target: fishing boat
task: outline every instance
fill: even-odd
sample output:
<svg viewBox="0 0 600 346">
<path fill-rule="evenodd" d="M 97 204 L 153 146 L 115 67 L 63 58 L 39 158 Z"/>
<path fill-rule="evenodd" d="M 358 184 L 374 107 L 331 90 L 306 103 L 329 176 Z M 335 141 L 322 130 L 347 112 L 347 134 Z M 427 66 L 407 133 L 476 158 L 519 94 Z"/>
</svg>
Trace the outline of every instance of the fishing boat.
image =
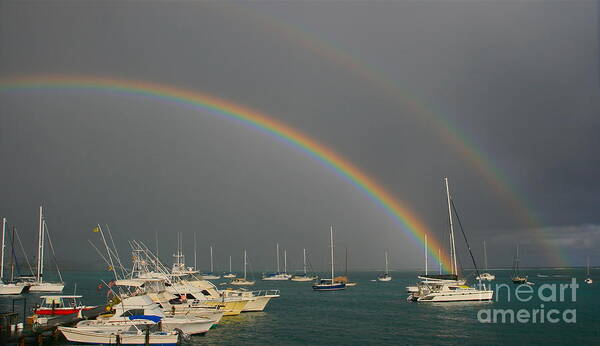
<svg viewBox="0 0 600 346">
<path fill-rule="evenodd" d="M 42 207 L 40 205 L 39 210 L 38 246 L 37 263 L 37 273 L 35 277 L 35 281 L 31 283 L 30 292 L 47 292 L 60 293 L 64 289 L 64 285 L 60 271 L 57 264 L 56 265 L 58 277 L 59 276 L 61 282 L 44 282 L 44 266 L 45 244 L 45 238 L 47 234 L 52 253 L 54 256 L 54 250 L 45 220 Z"/>
<path fill-rule="evenodd" d="M 459 280 L 458 276 L 458 272 L 452 210 L 456 214 L 456 209 L 450 195 L 449 188 L 448 179 L 444 178 L 447 199 L 449 223 L 450 247 L 450 253 L 452 273 L 447 275 L 432 275 L 418 276 L 422 280 L 417 286 L 417 291 L 410 293 L 407 299 L 410 301 L 421 302 L 446 302 L 469 301 L 487 301 L 492 299 L 493 295 L 493 290 L 489 289 L 479 280 L 479 287 L 472 287 L 465 285 L 464 281 Z M 457 219 L 475 268 L 477 271 L 477 266 L 469 246 L 466 235 L 457 214 Z"/>
<path fill-rule="evenodd" d="M 227 274 L 223 275 L 223 278 L 229 278 L 227 279 L 233 278 L 237 277 L 235 276 L 237 275 L 232 272 L 232 258 L 233 257 L 229 256 L 229 272 Z"/>
<path fill-rule="evenodd" d="M 231 283 L 232 285 L 243 286 L 247 286 L 254 285 L 255 281 L 247 279 L 247 254 L 245 249 L 244 252 L 244 277 L 242 278 L 235 278 Z"/>
<path fill-rule="evenodd" d="M 521 274 L 519 270 L 519 244 L 517 244 L 516 253 L 516 255 L 513 262 L 513 271 L 511 277 L 511 281 L 515 284 L 524 284 L 528 283 L 528 277 Z"/>
<path fill-rule="evenodd" d="M 291 275 L 287 273 L 287 264 L 286 251 L 284 251 L 284 271 L 282 272 L 281 273 L 280 268 L 279 243 L 276 244 L 277 267 L 277 271 L 278 272 L 265 274 L 262 278 L 262 280 L 267 281 L 286 281 L 290 279 Z"/>
<path fill-rule="evenodd" d="M 222 291 L 222 296 L 228 298 L 232 298 L 237 297 L 247 299 L 249 300 L 242 312 L 258 312 L 263 311 L 271 299 L 280 297 L 280 291 L 275 289 L 269 290 L 248 291 L 242 288 L 238 289 L 226 289 Z"/>
<path fill-rule="evenodd" d="M 307 282 L 316 280 L 317 278 L 316 276 L 312 276 L 308 275 L 307 270 L 307 261 L 306 250 L 304 247 L 303 252 L 303 274 L 297 274 L 292 276 L 290 280 L 292 281 L 299 282 Z"/>
<path fill-rule="evenodd" d="M 485 241 L 483 241 L 484 256 L 484 260 L 485 272 L 476 277 L 477 280 L 487 281 L 491 281 L 495 280 L 495 275 L 489 273 L 488 270 L 487 254 Z"/>
<path fill-rule="evenodd" d="M 92 330 L 69 327 L 63 327 L 61 326 L 57 328 L 65 337 L 68 341 L 86 344 L 90 344 L 143 345 L 177 345 L 180 335 L 176 332 L 145 332 L 141 330 L 132 330 L 115 332 L 103 330 Z"/>
<path fill-rule="evenodd" d="M 386 250 L 385 255 L 385 272 L 384 274 L 377 277 L 377 280 L 380 281 L 384 282 L 388 282 L 392 280 L 392 278 L 389 274 L 388 265 L 388 254 Z"/>
<path fill-rule="evenodd" d="M 48 315 L 52 316 L 59 315 L 68 315 L 77 313 L 82 310 L 90 310 L 96 307 L 94 306 L 85 306 L 80 303 L 81 295 L 54 295 L 50 296 L 40 296 L 41 302 L 33 310 L 34 314 L 39 315 Z"/>
<path fill-rule="evenodd" d="M 331 256 L 331 279 L 322 279 L 320 280 L 312 286 L 313 290 L 318 291 L 332 291 L 343 290 L 346 288 L 346 284 L 344 282 L 340 282 L 335 280 L 334 266 L 334 250 L 333 233 L 333 229 L 334 228 L 330 227 L 330 234 Z"/>
<path fill-rule="evenodd" d="M 208 280 L 214 280 L 219 279 L 222 277 L 221 276 L 214 273 L 213 260 L 213 248 L 211 244 L 210 249 L 210 272 L 208 273 L 202 273 L 201 275 L 203 279 Z"/>
<path fill-rule="evenodd" d="M 2 218 L 2 237 L 0 267 L 0 295 L 18 295 L 22 293 L 27 286 L 23 285 L 19 285 L 13 282 L 4 282 L 4 269 L 5 247 L 6 223 L 6 218 Z M 14 257 L 14 227 L 13 229 L 13 251 L 12 249 L 13 256 L 11 256 L 11 262 Z"/>
<path fill-rule="evenodd" d="M 590 275 L 590 271 L 589 256 L 587 259 L 587 278 L 583 281 L 588 284 L 592 284 L 593 282 Z"/>
</svg>

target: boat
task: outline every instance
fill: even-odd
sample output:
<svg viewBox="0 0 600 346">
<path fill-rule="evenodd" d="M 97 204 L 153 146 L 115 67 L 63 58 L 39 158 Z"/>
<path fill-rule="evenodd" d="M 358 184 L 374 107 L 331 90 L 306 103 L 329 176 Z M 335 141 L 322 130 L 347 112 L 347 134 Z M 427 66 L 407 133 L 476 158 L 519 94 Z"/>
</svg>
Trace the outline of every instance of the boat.
<svg viewBox="0 0 600 346">
<path fill-rule="evenodd" d="M 230 255 L 229 258 L 229 271 L 228 273 L 223 275 L 223 278 L 229 278 L 227 279 L 233 278 L 237 277 L 235 276 L 237 275 L 232 272 L 232 259 Z"/>
<path fill-rule="evenodd" d="M 334 251 L 333 232 L 333 228 L 331 225 L 330 230 L 331 257 L 331 279 L 323 279 L 319 280 L 312 286 L 313 290 L 318 291 L 331 291 L 344 290 L 346 287 L 346 283 L 335 280 L 334 265 Z"/>
<path fill-rule="evenodd" d="M 589 257 L 587 259 L 587 278 L 584 280 L 586 284 L 592 284 L 593 282 L 592 278 L 591 280 L 590 272 Z"/>
<path fill-rule="evenodd" d="M 208 273 L 202 273 L 201 275 L 203 279 L 208 280 L 214 280 L 219 279 L 222 277 L 221 276 L 214 273 L 213 262 L 213 248 L 211 244 L 210 249 L 210 272 Z"/>
<path fill-rule="evenodd" d="M 101 330 L 92 330 L 59 326 L 58 329 L 69 342 L 74 342 L 88 344 L 145 345 L 177 345 L 179 338 L 179 333 L 175 332 L 146 332 L 139 330 L 132 330 L 116 332 Z"/>
<path fill-rule="evenodd" d="M 102 315 L 93 320 L 84 320 L 77 323 L 76 328 L 80 330 L 99 330 L 115 332 L 130 330 L 132 326 L 142 329 L 146 327 L 152 326 L 160 322 L 159 328 L 163 331 L 173 331 L 180 330 L 184 333 L 190 335 L 205 334 L 218 321 L 216 319 L 197 317 L 190 315 L 184 315 L 166 316 L 157 303 L 156 303 L 146 294 L 142 295 L 125 297 L 118 303 L 113 306 L 110 314 Z"/>
<path fill-rule="evenodd" d="M 45 237 L 47 233 L 52 252 L 54 252 L 43 213 L 43 209 L 40 205 L 39 210 L 38 246 L 37 263 L 37 273 L 35 277 L 35 281 L 31 283 L 29 290 L 31 292 L 47 292 L 60 293 L 64 289 L 64 285 L 60 271 L 57 264 L 57 272 L 61 282 L 44 282 L 44 273 L 43 275 L 44 267 L 45 241 Z"/>
<path fill-rule="evenodd" d="M 477 280 L 487 281 L 491 281 L 495 280 L 495 275 L 492 274 L 488 272 L 488 264 L 487 257 L 486 244 L 484 240 L 483 242 L 484 256 L 484 260 L 485 272 L 476 277 Z"/>
<path fill-rule="evenodd" d="M 247 254 L 245 249 L 244 252 L 244 277 L 242 278 L 236 278 L 230 283 L 233 285 L 241 286 L 245 286 L 254 285 L 255 281 L 247 279 Z"/>
<path fill-rule="evenodd" d="M 458 277 L 458 271 L 452 211 L 457 212 L 450 194 L 449 189 L 448 179 L 444 178 L 447 199 L 448 209 L 450 244 L 451 274 L 441 275 L 427 275 L 417 277 L 422 280 L 417 286 L 417 290 L 409 294 L 407 300 L 417 302 L 446 302 L 469 301 L 487 301 L 492 300 L 494 291 L 486 287 L 480 279 L 478 287 L 471 287 Z M 457 215 L 458 221 L 475 268 L 477 271 L 477 265 L 470 251 L 466 235 Z"/>
<path fill-rule="evenodd" d="M 13 282 L 4 282 L 4 269 L 5 247 L 6 223 L 6 218 L 2 218 L 2 237 L 0 267 L 0 295 L 19 295 L 24 291 L 27 286 L 18 284 Z M 12 250 L 13 256 L 11 256 L 11 263 L 14 256 L 14 239 L 13 244 Z M 14 227 L 13 229 L 13 240 L 14 238 Z"/>
<path fill-rule="evenodd" d="M 277 242 L 276 246 L 277 264 L 277 272 L 275 273 L 271 273 L 265 274 L 262 278 L 262 280 L 267 281 L 286 281 L 290 279 L 291 275 L 287 273 L 287 266 L 286 251 L 284 251 L 284 268 L 285 266 L 284 272 L 282 272 L 280 270 L 279 245 Z"/>
<path fill-rule="evenodd" d="M 185 258 L 182 249 L 183 248 L 182 243 L 182 234 L 178 232 L 178 241 L 177 252 L 173 255 L 174 261 L 171 270 L 171 274 L 176 275 L 182 276 L 194 274 L 198 273 L 194 262 L 194 267 L 186 267 Z M 194 250 L 194 261 L 196 261 L 196 254 Z"/>
<path fill-rule="evenodd" d="M 41 302 L 33 310 L 34 314 L 47 316 L 68 315 L 77 313 L 82 310 L 90 310 L 96 307 L 94 306 L 85 306 L 80 303 L 81 295 L 53 295 L 51 296 L 40 296 Z"/>
<path fill-rule="evenodd" d="M 388 254 L 386 250 L 385 255 L 385 272 L 384 274 L 377 277 L 377 280 L 380 281 L 384 282 L 388 282 L 392 280 L 392 278 L 389 274 L 388 265 Z"/>
<path fill-rule="evenodd" d="M 312 276 L 308 275 L 307 270 L 307 265 L 306 250 L 304 247 L 303 252 L 303 274 L 297 274 L 292 276 L 290 280 L 292 281 L 299 282 L 308 282 L 316 280 L 317 278 L 316 276 Z"/>
<path fill-rule="evenodd" d="M 516 255 L 513 262 L 513 272 L 511 277 L 511 281 L 515 284 L 530 284 L 528 281 L 528 277 L 523 275 L 519 272 L 519 244 L 517 244 L 516 253 Z"/>
<path fill-rule="evenodd" d="M 275 289 L 269 290 L 248 291 L 242 288 L 238 289 L 226 289 L 222 291 L 223 297 L 230 298 L 238 297 L 250 300 L 248 302 L 242 311 L 243 312 L 259 312 L 263 311 L 268 303 L 271 299 L 280 297 L 280 291 Z"/>
</svg>

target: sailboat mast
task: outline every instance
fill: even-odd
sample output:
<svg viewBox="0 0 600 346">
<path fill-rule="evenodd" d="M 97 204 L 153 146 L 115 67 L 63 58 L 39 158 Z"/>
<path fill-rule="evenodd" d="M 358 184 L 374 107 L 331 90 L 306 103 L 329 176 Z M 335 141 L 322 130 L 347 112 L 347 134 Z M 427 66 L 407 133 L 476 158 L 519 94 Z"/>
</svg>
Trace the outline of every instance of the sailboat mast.
<svg viewBox="0 0 600 346">
<path fill-rule="evenodd" d="M 428 275 L 428 249 L 427 236 L 426 233 L 424 237 L 425 245 L 425 275 Z"/>
<path fill-rule="evenodd" d="M 244 250 L 244 280 L 246 280 L 247 276 L 247 268 L 246 270 L 247 264 L 247 259 L 246 250 Z"/>
<path fill-rule="evenodd" d="M 194 233 L 194 270 L 196 270 L 197 266 L 197 248 L 196 233 Z"/>
<path fill-rule="evenodd" d="M 306 250 L 304 247 L 303 252 L 303 262 L 304 272 L 305 276 L 307 274 L 306 259 Z"/>
<path fill-rule="evenodd" d="M 439 268 L 439 273 L 441 276 L 442 272 L 442 266 L 441 255 L 441 251 L 438 247 L 438 252 Z"/>
<path fill-rule="evenodd" d="M 284 250 L 284 273 L 287 273 L 287 250 Z"/>
<path fill-rule="evenodd" d="M 348 275 L 348 249 L 346 246 L 345 251 L 345 276 L 347 279 Z"/>
<path fill-rule="evenodd" d="M 210 259 L 211 269 L 211 273 L 215 272 L 214 271 L 213 266 L 213 248 L 214 247 L 210 246 Z"/>
<path fill-rule="evenodd" d="M 455 242 L 453 226 L 453 221 L 451 207 L 450 193 L 449 192 L 448 178 L 444 178 L 447 196 L 448 212 L 450 231 L 450 238 L 451 246 L 450 250 L 451 254 L 452 270 L 452 274 L 458 275 L 456 255 Z"/>
<path fill-rule="evenodd" d="M 10 262 L 11 270 L 10 282 L 13 282 L 14 280 L 14 268 L 15 252 L 14 248 L 15 236 L 15 226 L 12 226 L 11 246 L 11 258 Z"/>
<path fill-rule="evenodd" d="M 485 270 L 487 273 L 488 269 L 487 254 L 486 249 L 486 245 L 485 241 L 483 241 L 484 254 L 484 258 Z"/>
<path fill-rule="evenodd" d="M 385 255 L 385 260 L 386 266 L 385 273 L 387 276 L 388 272 L 388 254 L 386 250 Z"/>
<path fill-rule="evenodd" d="M 232 273 L 232 258 L 230 254 L 229 259 L 229 273 Z"/>
<path fill-rule="evenodd" d="M 6 218 L 2 218 L 2 242 L 1 251 L 0 270 L 0 281 L 1 283 L 4 276 L 4 268 L 5 248 L 5 236 Z"/>
<path fill-rule="evenodd" d="M 277 273 L 281 272 L 280 271 L 280 267 L 279 250 L 279 245 L 277 242 L 276 246 L 277 266 Z"/>
<path fill-rule="evenodd" d="M 334 273 L 334 252 L 333 233 L 333 229 L 331 225 L 330 228 L 330 232 L 331 250 L 331 277 L 332 283 L 333 285 Z"/>
<path fill-rule="evenodd" d="M 587 275 L 589 278 L 590 274 L 589 261 L 589 255 L 587 258 Z"/>
<path fill-rule="evenodd" d="M 37 269 L 37 273 L 36 278 L 38 283 L 41 283 L 43 279 L 43 252 L 44 242 L 43 219 L 43 210 L 41 205 L 39 208 L 39 217 L 38 240 L 38 246 Z"/>
</svg>

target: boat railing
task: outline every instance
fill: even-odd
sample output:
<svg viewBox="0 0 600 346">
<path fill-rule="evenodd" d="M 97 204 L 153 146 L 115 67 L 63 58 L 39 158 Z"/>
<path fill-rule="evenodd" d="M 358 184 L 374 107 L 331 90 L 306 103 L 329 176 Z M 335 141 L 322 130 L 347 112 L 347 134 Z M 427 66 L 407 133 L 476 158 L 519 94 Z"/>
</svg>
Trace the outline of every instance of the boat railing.
<svg viewBox="0 0 600 346">
<path fill-rule="evenodd" d="M 280 295 L 280 290 L 276 289 L 268 289 L 266 290 L 262 290 L 252 291 L 253 296 L 258 297 L 272 295 Z"/>
</svg>

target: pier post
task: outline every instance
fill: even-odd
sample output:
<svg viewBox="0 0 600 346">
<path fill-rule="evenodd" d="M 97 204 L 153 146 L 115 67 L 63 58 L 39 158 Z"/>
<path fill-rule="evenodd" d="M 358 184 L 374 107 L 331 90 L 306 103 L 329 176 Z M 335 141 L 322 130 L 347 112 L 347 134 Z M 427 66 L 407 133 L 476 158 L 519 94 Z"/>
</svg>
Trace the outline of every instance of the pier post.
<svg viewBox="0 0 600 346">
<path fill-rule="evenodd" d="M 150 328 L 149 326 L 146 330 L 145 337 L 145 345 L 149 345 L 150 343 Z"/>
</svg>

